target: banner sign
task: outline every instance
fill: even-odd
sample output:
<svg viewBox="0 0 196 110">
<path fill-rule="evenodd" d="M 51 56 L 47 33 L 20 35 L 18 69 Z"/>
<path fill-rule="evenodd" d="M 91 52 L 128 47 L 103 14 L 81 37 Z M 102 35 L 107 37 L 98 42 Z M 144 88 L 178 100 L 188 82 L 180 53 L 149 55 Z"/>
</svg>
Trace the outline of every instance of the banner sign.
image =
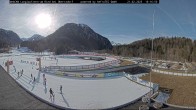
<svg viewBox="0 0 196 110">
<path fill-rule="evenodd" d="M 57 70 L 56 75 L 60 76 L 64 76 L 63 72 L 58 71 Z"/>
<path fill-rule="evenodd" d="M 122 76 L 124 74 L 120 73 L 105 73 L 104 76 L 105 78 L 109 77 Z"/>
</svg>

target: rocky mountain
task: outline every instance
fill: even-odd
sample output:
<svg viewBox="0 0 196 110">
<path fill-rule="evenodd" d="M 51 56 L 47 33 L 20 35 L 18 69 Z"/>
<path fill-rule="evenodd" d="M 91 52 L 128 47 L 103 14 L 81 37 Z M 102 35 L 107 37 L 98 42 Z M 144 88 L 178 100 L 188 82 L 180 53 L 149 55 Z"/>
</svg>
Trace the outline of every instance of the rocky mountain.
<svg viewBox="0 0 196 110">
<path fill-rule="evenodd" d="M 27 39 L 27 41 L 36 41 L 40 40 L 44 38 L 45 37 L 38 34 L 34 34 L 33 36 Z"/>
<path fill-rule="evenodd" d="M 108 49 L 112 49 L 112 46 L 109 40 L 106 38 L 95 32 L 88 26 L 84 24 L 66 23 L 68 24 L 66 24 L 58 29 L 53 33 L 42 39 L 38 41 L 26 41 L 21 44 L 21 46 L 25 46 L 35 51 L 40 51 L 47 50 L 54 51 L 58 54 L 65 53 L 70 50 L 90 51 L 95 50 Z"/>
<path fill-rule="evenodd" d="M 45 37 L 38 34 L 34 34 L 32 37 L 28 38 L 21 38 L 22 41 L 36 41 L 40 40 L 44 38 Z"/>
<path fill-rule="evenodd" d="M 123 45 L 121 43 L 117 43 L 113 41 L 111 41 L 112 46 Z"/>
<path fill-rule="evenodd" d="M 27 41 L 29 39 L 27 38 L 21 38 L 22 41 Z"/>
<path fill-rule="evenodd" d="M 21 43 L 22 41 L 16 33 L 12 31 L 3 29 L 0 29 L 0 48 L 3 48 L 9 46 L 7 45 L 11 46 L 15 46 Z"/>
</svg>

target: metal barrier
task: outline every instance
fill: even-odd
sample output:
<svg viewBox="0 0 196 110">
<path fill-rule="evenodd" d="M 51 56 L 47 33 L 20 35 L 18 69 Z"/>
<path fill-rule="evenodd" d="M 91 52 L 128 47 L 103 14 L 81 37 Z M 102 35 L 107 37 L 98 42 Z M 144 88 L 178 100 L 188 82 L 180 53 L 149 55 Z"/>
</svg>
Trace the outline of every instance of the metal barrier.
<svg viewBox="0 0 196 110">
<path fill-rule="evenodd" d="M 184 76 L 196 76 L 196 73 L 184 73 L 186 72 L 182 73 L 172 72 L 160 70 L 156 69 L 152 69 L 153 72 L 157 72 L 158 73 L 171 75 Z"/>
<path fill-rule="evenodd" d="M 53 71 L 51 70 L 60 71 L 74 71 L 85 70 L 89 70 L 102 68 L 106 67 L 113 66 L 116 64 L 118 64 L 121 62 L 118 60 L 114 60 L 112 61 L 101 63 L 89 65 L 85 65 L 73 66 L 49 66 L 42 68 L 41 67 L 41 71 Z"/>
<path fill-rule="evenodd" d="M 124 73 L 122 72 L 118 72 L 104 73 L 76 73 L 70 72 L 72 73 L 68 72 L 54 71 L 48 71 L 45 73 L 52 75 L 54 75 L 62 77 L 69 77 L 84 78 L 108 78 L 115 77 L 124 76 Z"/>
<path fill-rule="evenodd" d="M 173 104 L 164 103 L 164 104 L 169 106 L 172 107 L 184 109 L 196 109 L 196 107 L 186 106 L 173 105 Z"/>
<path fill-rule="evenodd" d="M 183 106 L 171 104 L 167 103 L 162 103 L 168 106 L 173 107 L 177 109 L 177 108 L 186 109 L 196 109 L 196 105 L 195 107 L 193 106 Z M 151 98 L 153 101 L 158 102 L 156 99 L 152 98 Z"/>
<path fill-rule="evenodd" d="M 133 81 L 144 86 L 149 87 L 150 87 L 150 82 L 148 81 L 146 81 L 134 76 L 135 75 L 126 74 L 125 72 L 125 77 L 131 80 L 132 81 Z M 159 85 L 155 83 L 152 83 L 151 81 L 151 89 L 152 87 L 153 91 L 157 91 L 159 87 Z"/>
</svg>

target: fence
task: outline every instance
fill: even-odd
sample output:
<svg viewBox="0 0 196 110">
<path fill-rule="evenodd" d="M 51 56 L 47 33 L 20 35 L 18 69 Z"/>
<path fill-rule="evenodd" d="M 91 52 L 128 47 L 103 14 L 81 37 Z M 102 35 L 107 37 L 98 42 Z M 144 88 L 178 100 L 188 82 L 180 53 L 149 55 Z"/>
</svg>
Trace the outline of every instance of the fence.
<svg viewBox="0 0 196 110">
<path fill-rule="evenodd" d="M 124 76 L 124 72 L 117 72 L 117 71 L 129 68 L 137 67 L 139 65 L 135 64 L 131 64 L 133 65 L 119 66 L 117 66 L 105 68 L 101 68 L 97 70 L 88 70 L 88 72 L 80 71 L 74 71 L 70 72 L 64 71 L 53 70 L 43 71 L 41 72 L 46 73 L 52 75 L 62 76 L 75 77 L 88 77 L 101 78 L 99 77 L 104 78 L 116 76 Z"/>
<path fill-rule="evenodd" d="M 153 72 L 157 72 L 158 73 L 171 75 L 184 76 L 196 76 L 196 72 L 194 73 L 195 72 L 189 73 L 187 73 L 183 72 L 185 73 L 181 72 L 183 73 L 172 72 L 161 70 L 156 69 L 152 69 Z"/>
<path fill-rule="evenodd" d="M 125 74 L 125 78 L 126 77 L 131 80 L 144 86 L 151 87 L 153 90 L 153 91 L 157 91 L 159 87 L 159 85 L 155 83 L 152 83 L 151 81 L 151 86 L 150 86 L 150 82 L 146 81 L 134 76 L 135 75 Z"/>
<path fill-rule="evenodd" d="M 41 69 L 41 71 L 47 72 L 48 71 L 75 71 L 90 70 L 102 68 L 113 66 L 118 64 L 121 62 L 118 60 L 114 60 L 112 61 L 101 63 L 96 64 L 86 65 L 72 66 L 48 66 Z"/>
<path fill-rule="evenodd" d="M 166 105 L 177 108 L 188 109 L 196 109 L 196 107 L 186 106 L 172 105 L 174 104 L 163 103 Z"/>
<path fill-rule="evenodd" d="M 196 109 L 196 107 L 192 106 L 183 106 L 171 104 L 167 103 L 162 103 L 168 106 L 173 107 L 177 109 L 177 108 L 186 109 Z M 156 99 L 151 98 L 153 101 L 158 102 Z"/>
<path fill-rule="evenodd" d="M 60 71 L 54 72 L 51 71 L 46 73 L 49 73 L 47 74 L 54 75 L 62 77 L 69 77 L 84 78 L 108 78 L 115 77 L 124 76 L 124 73 L 122 72 L 118 72 L 104 73 L 76 73 L 70 72 L 72 73 L 68 72 L 62 72 Z"/>
</svg>

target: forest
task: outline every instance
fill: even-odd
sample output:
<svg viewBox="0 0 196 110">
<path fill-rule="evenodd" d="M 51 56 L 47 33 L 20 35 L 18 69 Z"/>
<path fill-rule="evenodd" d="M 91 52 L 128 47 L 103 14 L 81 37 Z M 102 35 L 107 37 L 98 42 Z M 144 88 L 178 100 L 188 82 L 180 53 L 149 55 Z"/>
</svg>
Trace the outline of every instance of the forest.
<svg viewBox="0 0 196 110">
<path fill-rule="evenodd" d="M 153 59 L 158 59 L 167 60 L 184 62 L 186 61 L 191 62 L 196 61 L 196 40 L 193 40 L 189 38 L 181 37 L 157 37 L 159 38 L 150 39 L 150 38 L 137 41 L 131 43 L 126 45 L 121 45 L 113 46 L 113 48 L 110 52 L 113 54 L 118 55 L 129 57 L 135 57 L 150 58 L 151 54 L 152 46 L 152 40 L 153 42 L 153 52 L 152 50 Z"/>
</svg>

